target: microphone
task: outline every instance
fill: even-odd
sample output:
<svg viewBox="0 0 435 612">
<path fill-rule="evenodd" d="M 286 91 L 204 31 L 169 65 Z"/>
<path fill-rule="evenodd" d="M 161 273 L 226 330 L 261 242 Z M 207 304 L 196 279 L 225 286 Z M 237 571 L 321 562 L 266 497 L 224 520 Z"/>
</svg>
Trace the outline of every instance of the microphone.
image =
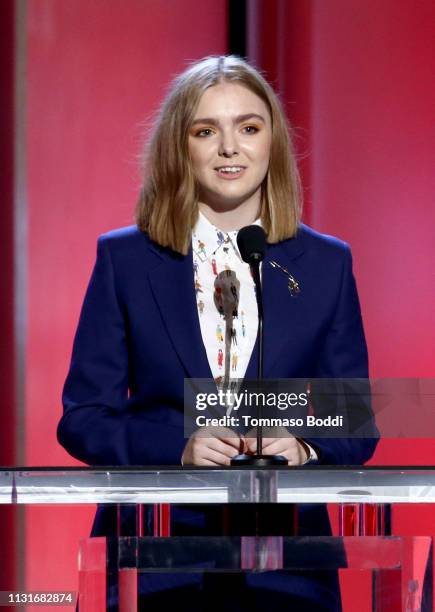
<svg viewBox="0 0 435 612">
<path fill-rule="evenodd" d="M 260 273 L 260 264 L 264 259 L 266 251 L 266 234 L 262 227 L 255 225 L 251 225 L 242 228 L 238 233 L 237 238 L 237 244 L 243 261 L 249 263 L 255 285 L 255 289 L 258 312 L 258 358 L 257 381 L 260 386 L 263 378 L 263 347 L 264 343 L 263 320 L 263 308 L 262 289 Z M 256 455 L 253 456 L 244 454 L 234 457 L 231 461 L 231 465 L 252 465 L 257 466 L 284 465 L 288 464 L 287 460 L 284 456 L 278 455 L 262 455 L 262 427 L 260 424 L 257 429 L 257 446 Z M 257 418 L 261 420 L 262 408 L 259 402 L 257 405 Z"/>
<path fill-rule="evenodd" d="M 266 234 L 262 227 L 255 225 L 251 225 L 243 228 L 238 232 L 237 239 L 238 247 L 243 260 L 251 265 L 255 265 L 258 261 L 259 264 L 264 259 L 266 248 Z"/>
</svg>

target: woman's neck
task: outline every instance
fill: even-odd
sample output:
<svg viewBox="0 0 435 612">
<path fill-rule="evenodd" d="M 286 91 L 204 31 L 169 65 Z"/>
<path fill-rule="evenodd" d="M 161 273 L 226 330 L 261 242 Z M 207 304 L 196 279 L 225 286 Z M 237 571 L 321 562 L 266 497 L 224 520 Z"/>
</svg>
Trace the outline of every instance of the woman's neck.
<svg viewBox="0 0 435 612">
<path fill-rule="evenodd" d="M 253 206 L 251 202 L 244 203 L 231 210 L 219 211 L 204 203 L 199 202 L 199 208 L 200 212 L 216 227 L 221 230 L 226 232 L 238 230 L 245 226 L 253 224 L 259 215 L 259 206 L 257 205 Z"/>
</svg>

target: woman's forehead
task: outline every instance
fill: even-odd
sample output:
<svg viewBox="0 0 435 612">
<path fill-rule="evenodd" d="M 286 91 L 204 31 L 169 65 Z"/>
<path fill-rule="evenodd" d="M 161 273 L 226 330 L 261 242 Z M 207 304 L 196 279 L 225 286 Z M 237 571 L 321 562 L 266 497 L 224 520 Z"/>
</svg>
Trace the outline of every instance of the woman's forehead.
<svg viewBox="0 0 435 612">
<path fill-rule="evenodd" d="M 270 118 L 269 112 L 266 104 L 260 97 L 245 86 L 239 83 L 223 82 L 210 87 L 204 92 L 199 101 L 195 115 L 195 119 L 203 117 L 228 117 L 240 115 L 257 114 L 265 119 Z"/>
</svg>

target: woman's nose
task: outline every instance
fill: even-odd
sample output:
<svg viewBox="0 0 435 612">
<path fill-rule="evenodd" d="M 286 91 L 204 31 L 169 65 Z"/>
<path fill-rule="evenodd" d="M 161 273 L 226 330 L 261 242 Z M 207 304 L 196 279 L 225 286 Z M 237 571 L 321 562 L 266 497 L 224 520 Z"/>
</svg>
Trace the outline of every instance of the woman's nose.
<svg viewBox="0 0 435 612">
<path fill-rule="evenodd" d="M 233 133 L 228 132 L 222 134 L 219 149 L 219 155 L 222 155 L 224 157 L 231 157 L 238 154 L 238 148 L 236 139 Z"/>
</svg>

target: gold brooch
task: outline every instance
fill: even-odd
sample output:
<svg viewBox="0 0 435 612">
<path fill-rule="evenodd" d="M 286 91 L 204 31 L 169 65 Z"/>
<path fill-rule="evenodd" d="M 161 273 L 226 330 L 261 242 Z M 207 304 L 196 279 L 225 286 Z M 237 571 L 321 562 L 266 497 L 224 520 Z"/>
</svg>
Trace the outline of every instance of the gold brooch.
<svg viewBox="0 0 435 612">
<path fill-rule="evenodd" d="M 284 267 L 279 264 L 275 261 L 269 261 L 270 265 L 274 268 L 281 270 L 288 278 L 288 289 L 291 295 L 291 296 L 295 296 L 300 293 L 300 288 L 299 284 L 292 274 Z"/>
</svg>

